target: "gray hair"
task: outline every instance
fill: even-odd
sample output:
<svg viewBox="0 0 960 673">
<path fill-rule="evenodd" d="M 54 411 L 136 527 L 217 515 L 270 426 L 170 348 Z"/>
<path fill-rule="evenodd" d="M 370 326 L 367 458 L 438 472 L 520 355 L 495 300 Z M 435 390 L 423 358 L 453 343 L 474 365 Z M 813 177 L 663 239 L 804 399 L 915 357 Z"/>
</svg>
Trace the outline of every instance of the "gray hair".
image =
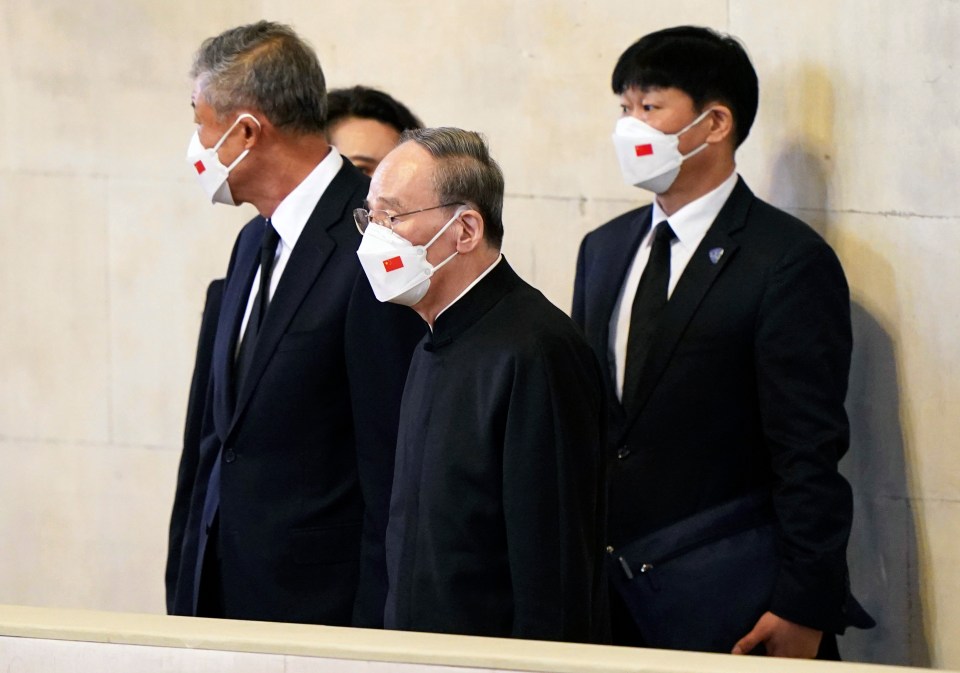
<svg viewBox="0 0 960 673">
<path fill-rule="evenodd" d="M 504 232 L 502 218 L 504 182 L 502 171 L 490 154 L 483 136 L 477 133 L 449 127 L 406 130 L 401 136 L 400 143 L 411 141 L 418 144 L 438 161 L 434 177 L 434 188 L 441 203 L 462 202 L 474 206 L 484 219 L 484 238 L 496 249 L 501 249 Z"/>
<path fill-rule="evenodd" d="M 316 54 L 289 26 L 266 21 L 237 27 L 205 40 L 196 54 L 190 76 L 199 81 L 205 100 L 221 118 L 243 108 L 252 108 L 262 112 L 276 128 L 298 133 L 323 133 L 327 105 L 325 79 Z"/>
</svg>

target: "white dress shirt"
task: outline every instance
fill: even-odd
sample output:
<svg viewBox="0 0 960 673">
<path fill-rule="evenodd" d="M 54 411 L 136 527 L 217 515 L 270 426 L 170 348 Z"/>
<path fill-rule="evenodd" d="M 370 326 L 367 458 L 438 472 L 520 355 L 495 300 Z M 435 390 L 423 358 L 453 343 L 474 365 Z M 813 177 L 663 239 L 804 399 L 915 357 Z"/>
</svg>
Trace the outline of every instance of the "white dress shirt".
<svg viewBox="0 0 960 673">
<path fill-rule="evenodd" d="M 272 299 L 295 245 L 307 222 L 325 191 L 343 165 L 343 160 L 337 149 L 331 146 L 329 153 L 294 190 L 280 202 L 270 219 L 272 225 L 280 236 L 270 280 L 268 299 Z M 258 268 L 251 285 L 246 308 L 237 342 L 237 352 L 243 337 L 259 287 L 261 272 Z"/>
<path fill-rule="evenodd" d="M 621 290 L 610 319 L 609 328 L 609 358 L 615 365 L 617 396 L 622 399 L 628 339 L 633 300 L 651 251 L 654 230 L 660 222 L 667 220 L 676 237 L 671 246 L 670 278 L 668 288 L 668 298 L 671 296 L 688 263 L 735 187 L 738 175 L 734 171 L 723 183 L 710 192 L 683 207 L 668 218 L 664 213 L 655 199 L 652 205 L 652 226 L 641 242 Z"/>
</svg>

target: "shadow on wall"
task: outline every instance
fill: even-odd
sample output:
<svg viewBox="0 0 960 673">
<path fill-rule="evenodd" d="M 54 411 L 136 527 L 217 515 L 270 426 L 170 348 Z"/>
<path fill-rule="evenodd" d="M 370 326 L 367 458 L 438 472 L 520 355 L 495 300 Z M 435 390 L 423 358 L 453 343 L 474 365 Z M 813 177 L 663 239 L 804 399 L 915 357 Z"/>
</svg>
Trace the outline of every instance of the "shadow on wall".
<svg viewBox="0 0 960 673">
<path fill-rule="evenodd" d="M 851 630 L 840 642 L 844 659 L 882 663 L 930 667 L 930 650 L 923 624 L 915 517 L 908 489 L 900 411 L 896 354 L 890 335 L 862 305 L 854 303 L 852 307 L 854 349 L 847 405 L 851 423 L 851 449 L 840 468 L 853 487 L 855 516 L 848 554 L 853 588 L 864 606 L 876 619 L 877 627 L 868 631 Z"/>
<path fill-rule="evenodd" d="M 909 492 L 900 409 L 896 353 L 890 334 L 862 304 L 854 300 L 851 307 L 854 342 L 847 406 L 851 429 L 851 447 L 839 468 L 852 485 L 854 496 L 854 520 L 848 552 L 852 588 L 857 598 L 878 623 L 874 629 L 863 631 L 851 628 L 839 643 L 844 660 L 901 665 L 930 666 L 930 651 L 924 628 L 919 579 L 916 524 Z M 770 188 L 774 204 L 783 204 L 830 241 L 827 175 L 830 156 L 806 138 L 789 144 L 775 161 Z M 889 283 L 894 271 L 863 246 L 856 246 L 847 253 L 847 277 L 867 278 Z M 817 141 L 823 140 L 824 124 L 818 124 Z M 894 297 L 892 289 L 874 296 Z M 857 274 L 849 267 L 852 262 L 858 264 Z M 833 152 L 832 142 L 824 151 Z"/>
</svg>

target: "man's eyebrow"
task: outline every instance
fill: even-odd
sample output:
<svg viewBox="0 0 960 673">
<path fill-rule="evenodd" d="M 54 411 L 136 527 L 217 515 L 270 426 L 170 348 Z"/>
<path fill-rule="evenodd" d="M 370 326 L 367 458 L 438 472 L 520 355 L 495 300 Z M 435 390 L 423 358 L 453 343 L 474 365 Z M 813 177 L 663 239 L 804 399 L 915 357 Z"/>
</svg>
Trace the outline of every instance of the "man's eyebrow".
<svg viewBox="0 0 960 673">
<path fill-rule="evenodd" d="M 393 209 L 397 210 L 401 210 L 401 202 L 395 198 L 389 197 L 382 197 L 380 200 L 383 204 Z"/>
</svg>

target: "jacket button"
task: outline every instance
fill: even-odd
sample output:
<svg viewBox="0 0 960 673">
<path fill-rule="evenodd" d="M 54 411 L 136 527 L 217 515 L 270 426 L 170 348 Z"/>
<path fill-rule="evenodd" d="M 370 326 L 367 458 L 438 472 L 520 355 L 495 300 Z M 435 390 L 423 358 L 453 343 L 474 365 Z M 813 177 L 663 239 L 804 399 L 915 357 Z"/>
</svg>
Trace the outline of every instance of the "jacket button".
<svg viewBox="0 0 960 673">
<path fill-rule="evenodd" d="M 223 458 L 226 463 L 231 463 L 235 461 L 236 455 L 233 449 L 225 449 Z"/>
<path fill-rule="evenodd" d="M 632 452 L 626 447 L 622 447 L 618 449 L 617 454 L 618 459 L 622 460 L 629 456 Z"/>
</svg>

